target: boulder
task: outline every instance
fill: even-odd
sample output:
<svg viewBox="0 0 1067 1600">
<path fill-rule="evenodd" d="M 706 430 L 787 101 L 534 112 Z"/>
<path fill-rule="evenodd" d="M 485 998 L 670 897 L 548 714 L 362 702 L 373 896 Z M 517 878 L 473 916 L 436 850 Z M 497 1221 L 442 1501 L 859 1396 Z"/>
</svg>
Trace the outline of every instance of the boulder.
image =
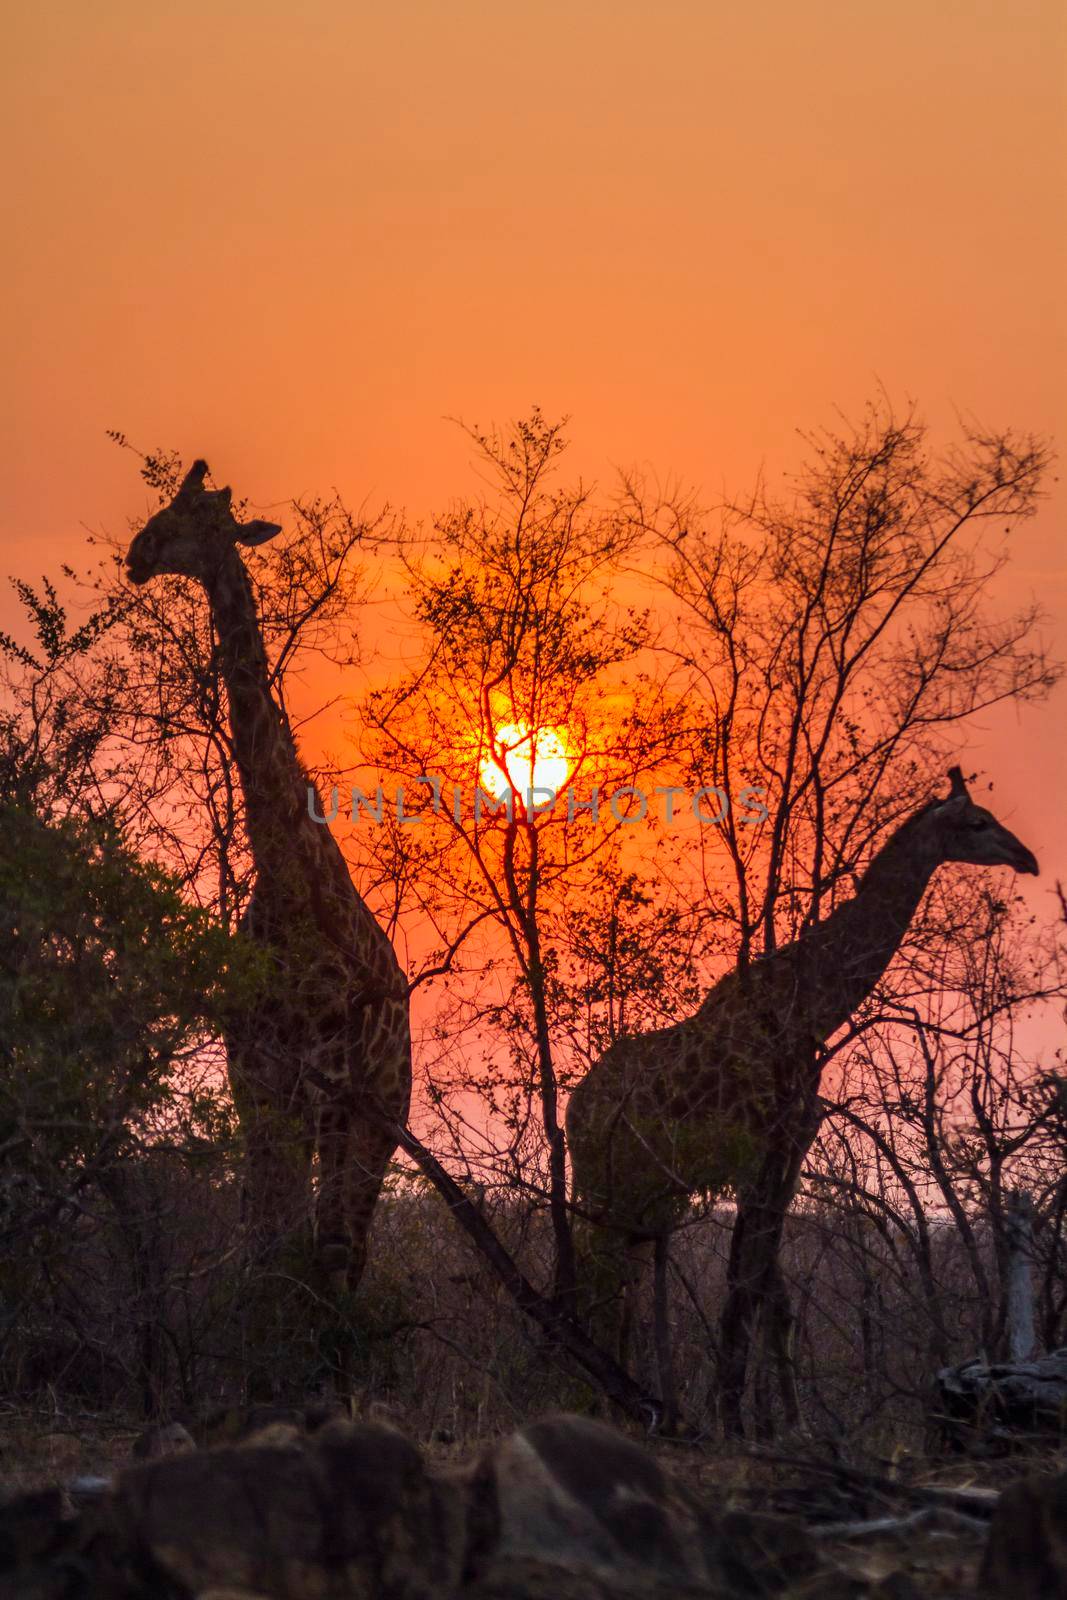
<svg viewBox="0 0 1067 1600">
<path fill-rule="evenodd" d="M 0 1573 L 39 1561 L 52 1555 L 66 1544 L 71 1511 L 68 1499 L 59 1486 L 6 1497 L 0 1504 Z"/>
<path fill-rule="evenodd" d="M 131 1563 L 194 1595 L 211 1588 L 247 1589 L 276 1600 L 423 1600 L 451 1592 L 458 1581 L 464 1545 L 460 1487 L 431 1477 L 417 1448 L 391 1429 L 334 1422 L 323 1427 L 306 1446 L 297 1439 L 171 1457 L 123 1475 L 111 1506 L 115 1539 L 126 1544 Z"/>
<path fill-rule="evenodd" d="M 1033 1360 L 990 1364 L 977 1360 L 937 1371 L 938 1422 L 949 1443 L 958 1447 L 976 1444 L 1007 1446 L 1025 1436 L 1029 1441 L 1036 1435 L 1060 1440 L 1067 1431 L 1067 1349 L 1060 1349 Z"/>
<path fill-rule="evenodd" d="M 596 1421 L 564 1416 L 530 1424 L 486 1451 L 469 1469 L 431 1469 L 417 1448 L 393 1428 L 331 1420 L 310 1435 L 277 1418 L 243 1444 L 200 1451 L 181 1449 L 132 1466 L 78 1517 L 59 1490 L 0 1508 L 0 1594 L 20 1600 L 341 1600 L 758 1600 L 779 1595 L 817 1573 L 813 1542 L 798 1521 L 728 1509 L 694 1493 L 640 1445 Z"/>
<path fill-rule="evenodd" d="M 981 1572 L 981 1594 L 991 1600 L 1056 1600 L 1067 1595 L 1067 1474 L 1027 1478 L 1013 1485 L 1001 1494 L 991 1525 Z"/>
<path fill-rule="evenodd" d="M 481 1600 L 511 1592 L 530 1600 L 543 1592 L 579 1596 L 600 1594 L 770 1596 L 815 1567 L 814 1551 L 804 1529 L 782 1518 L 710 1509 L 639 1445 L 605 1425 L 583 1418 L 562 1416 L 527 1425 L 488 1453 L 475 1480 L 476 1502 L 470 1525 L 467 1568 Z M 521 1570 L 522 1587 L 514 1587 Z"/>
<path fill-rule="evenodd" d="M 150 1426 L 135 1440 L 131 1449 L 131 1455 L 136 1460 L 148 1461 L 169 1455 L 195 1450 L 195 1441 L 185 1427 L 179 1421 Z"/>
</svg>

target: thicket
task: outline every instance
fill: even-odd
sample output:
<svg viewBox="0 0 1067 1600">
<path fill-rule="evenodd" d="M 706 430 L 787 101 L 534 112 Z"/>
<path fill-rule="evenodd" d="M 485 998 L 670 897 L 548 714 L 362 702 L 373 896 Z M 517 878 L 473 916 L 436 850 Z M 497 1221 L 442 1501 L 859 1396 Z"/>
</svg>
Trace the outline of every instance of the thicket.
<svg viewBox="0 0 1067 1600">
<path fill-rule="evenodd" d="M 9 1395 L 163 1415 L 242 1397 L 330 1389 L 340 1348 L 361 1392 L 396 1406 L 420 1434 L 467 1435 L 549 1407 L 596 1404 L 596 1376 L 561 1350 L 550 1319 L 575 1315 L 575 1268 L 562 1111 L 568 1088 L 620 1032 L 674 1021 L 723 970 L 770 952 L 850 896 L 861 863 L 908 811 L 939 789 L 978 712 L 1043 697 L 1059 675 L 1041 648 L 1037 610 L 1006 617 L 994 605 L 1005 528 L 1035 511 L 1049 457 L 1039 441 L 975 433 L 937 457 L 921 424 L 878 405 L 854 428 L 812 439 L 808 468 L 784 493 L 711 508 L 627 476 L 610 495 L 561 481 L 564 432 L 536 414 L 506 434 L 471 434 L 489 486 L 417 533 L 391 512 L 357 518 L 337 499 L 293 505 L 286 538 L 248 557 L 278 695 L 306 756 L 316 743 L 312 666 L 357 664 L 362 605 L 384 569 L 406 575 L 394 606 L 411 665 L 352 707 L 352 746 L 313 764 L 321 788 L 439 778 L 444 805 L 424 786 L 421 824 L 345 830 L 355 880 L 400 946 L 414 985 L 418 1079 L 413 1124 L 376 1218 L 369 1275 L 327 1348 L 312 1334 L 302 1285 L 264 1276 L 241 1242 L 240 1147 L 219 1040 L 227 1005 L 262 978 L 235 931 L 251 882 L 211 623 L 200 593 L 183 580 L 131 590 L 113 551 L 88 579 L 19 586 L 26 627 L 0 643 L 4 672 L 0 736 L 0 1379 Z M 800 1391 L 810 1425 L 830 1432 L 920 1429 L 932 1370 L 948 1361 L 1004 1352 L 1009 1196 L 1022 1189 L 1034 1205 L 1033 1277 L 1042 1343 L 1067 1342 L 1065 1105 L 1059 1054 L 1046 1043 L 1064 994 L 1062 919 L 1037 920 L 1006 884 L 945 869 L 878 993 L 827 1053 L 819 1134 L 809 1152 L 782 1249 L 794 1306 Z M 697 1198 L 670 1252 L 669 1307 L 683 1412 L 712 1428 L 732 1195 Z M 603 812 L 525 811 L 514 762 L 563 729 L 574 790 L 759 785 L 768 797 L 763 824 L 680 829 Z M 484 787 L 494 773 L 514 809 L 451 812 L 451 789 Z M 778 1412 L 770 1366 L 757 1347 L 749 1405 L 765 1429 Z M 181 476 L 176 458 L 143 457 L 145 482 L 164 502 Z M 271 1296 L 276 1358 L 265 1371 L 249 1317 Z M 517 1308 L 501 1251 L 545 1313 L 538 1321 Z M 655 1386 L 648 1326 L 634 1352 L 638 1379 Z"/>
</svg>

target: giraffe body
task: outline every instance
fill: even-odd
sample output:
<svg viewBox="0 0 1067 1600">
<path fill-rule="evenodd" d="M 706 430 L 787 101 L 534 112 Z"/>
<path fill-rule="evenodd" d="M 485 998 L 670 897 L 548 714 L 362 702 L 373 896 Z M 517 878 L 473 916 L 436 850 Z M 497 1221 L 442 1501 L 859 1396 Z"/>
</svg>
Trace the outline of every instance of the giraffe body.
<svg viewBox="0 0 1067 1600">
<path fill-rule="evenodd" d="M 714 986 L 694 1015 L 670 1027 L 617 1039 L 576 1087 L 566 1112 L 576 1205 L 594 1227 L 586 1231 L 599 1290 L 630 1300 L 653 1242 L 677 1228 L 694 1193 L 712 1197 L 730 1187 L 738 1194 L 740 1219 L 748 1196 L 759 1197 L 748 1223 L 750 1238 L 761 1237 L 761 1278 L 750 1286 L 754 1298 L 767 1291 L 784 1213 L 818 1124 L 817 1093 L 823 1046 L 873 991 L 901 942 L 938 864 L 952 861 L 1038 872 L 1033 853 L 968 796 L 960 771 L 953 768 L 951 794 L 922 806 L 891 835 L 869 865 L 855 895 L 797 940 L 748 967 L 730 972 Z"/>
<path fill-rule="evenodd" d="M 310 815 L 308 778 L 299 760 L 287 717 L 274 695 L 252 587 L 236 544 L 257 545 L 281 531 L 275 523 L 238 523 L 231 513 L 229 489 L 205 490 L 206 463 L 193 465 L 173 501 L 150 519 L 131 544 L 126 565 L 135 584 L 166 573 L 197 579 L 208 595 L 227 695 L 233 748 L 242 790 L 256 881 L 243 927 L 265 951 L 270 969 L 266 995 L 249 1014 L 236 1018 L 227 1040 L 231 1084 L 247 1140 L 249 1206 L 253 1228 L 270 1237 L 313 1220 L 316 1252 L 323 1274 L 335 1288 L 356 1287 L 364 1267 L 367 1233 L 395 1141 L 387 1126 L 406 1119 L 410 1097 L 411 1057 L 407 984 L 390 941 L 359 894 L 331 830 Z M 317 1161 L 317 1182 L 312 1206 L 312 1176 Z"/>
</svg>

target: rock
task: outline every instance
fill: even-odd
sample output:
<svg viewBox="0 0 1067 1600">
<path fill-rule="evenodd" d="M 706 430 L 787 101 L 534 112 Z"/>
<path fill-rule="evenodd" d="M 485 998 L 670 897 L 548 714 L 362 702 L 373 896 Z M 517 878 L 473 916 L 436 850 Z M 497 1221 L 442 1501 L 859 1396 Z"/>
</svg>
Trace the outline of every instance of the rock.
<svg viewBox="0 0 1067 1600">
<path fill-rule="evenodd" d="M 66 1525 L 69 1519 L 69 1505 L 62 1489 L 57 1486 L 46 1489 L 15 1495 L 0 1503 L 0 1573 L 9 1571 L 51 1555 L 65 1544 Z"/>
<path fill-rule="evenodd" d="M 470 1469 L 434 1471 L 414 1445 L 392 1428 L 332 1420 L 310 1436 L 276 1417 L 244 1444 L 197 1452 L 185 1446 L 130 1467 L 76 1519 L 57 1490 L 0 1507 L 0 1594 L 30 1600 L 338 1600 L 762 1600 L 800 1582 L 804 1595 L 826 1600 L 819 1588 L 802 1585 L 817 1570 L 812 1541 L 798 1521 L 737 1511 L 707 1503 L 638 1444 L 604 1425 L 574 1416 L 530 1424 L 484 1453 Z M 877 1591 L 853 1588 L 855 1599 Z"/>
<path fill-rule="evenodd" d="M 209 1587 L 250 1590 L 276 1600 L 354 1600 L 363 1596 L 392 1600 L 419 1600 L 451 1591 L 458 1580 L 463 1544 L 460 1488 L 432 1480 L 417 1449 L 391 1430 L 334 1422 L 324 1426 L 304 1448 L 296 1442 L 174 1456 L 123 1475 L 114 1498 L 113 1516 L 117 1533 L 128 1540 L 135 1563 L 196 1594 Z"/>
<path fill-rule="evenodd" d="M 242 1441 L 276 1428 L 290 1428 L 301 1434 L 305 1431 L 306 1423 L 305 1412 L 300 1408 L 275 1405 L 261 1405 L 251 1406 L 241 1417 L 237 1430 L 237 1440 Z"/>
<path fill-rule="evenodd" d="M 0 1505 L 0 1595 L 5 1600 L 76 1600 L 104 1600 L 107 1590 L 95 1591 L 81 1581 L 80 1552 L 82 1525 L 64 1492 L 57 1487 L 13 1496 Z"/>
<path fill-rule="evenodd" d="M 977 1442 L 1007 1444 L 1020 1435 L 1043 1434 L 1061 1438 L 1067 1429 L 1067 1349 L 1060 1349 L 1031 1361 L 988 1364 L 976 1360 L 937 1371 L 936 1380 L 940 1428 L 950 1444 L 960 1447 Z"/>
<path fill-rule="evenodd" d="M 84 1442 L 79 1436 L 72 1432 L 54 1430 L 43 1436 L 41 1441 L 42 1451 L 51 1472 L 62 1473 L 78 1466 L 82 1461 L 85 1451 Z"/>
<path fill-rule="evenodd" d="M 69 1480 L 66 1486 L 67 1493 L 74 1507 L 78 1509 L 97 1504 L 110 1492 L 113 1486 L 113 1478 L 89 1474 L 84 1474 Z"/>
<path fill-rule="evenodd" d="M 302 1443 L 303 1435 L 300 1429 L 295 1425 L 282 1422 L 269 1423 L 261 1429 L 242 1438 L 241 1447 L 247 1449 L 256 1449 L 281 1446 L 288 1447 L 298 1446 Z"/>
<path fill-rule="evenodd" d="M 132 1458 L 139 1460 L 150 1460 L 173 1454 L 196 1450 L 195 1440 L 181 1423 L 171 1422 L 148 1427 L 135 1441 L 131 1449 Z"/>
<path fill-rule="evenodd" d="M 228 1587 L 224 1588 L 211 1588 L 203 1590 L 197 1595 L 196 1600 L 270 1600 L 267 1596 L 249 1590 Z"/>
<path fill-rule="evenodd" d="M 699 1517 L 647 1452 L 599 1423 L 579 1418 L 560 1418 L 527 1426 L 500 1445 L 491 1459 L 497 1514 L 496 1555 L 500 1558 L 552 1559 L 562 1565 L 617 1572 L 628 1567 L 649 1569 L 679 1583 L 702 1576 Z"/>
<path fill-rule="evenodd" d="M 347 1419 L 349 1413 L 339 1401 L 315 1399 L 305 1405 L 260 1403 L 244 1408 L 223 1408 L 208 1412 L 189 1425 L 202 1445 L 240 1444 L 255 1435 L 262 1435 L 276 1428 L 291 1428 L 301 1435 L 313 1433 L 330 1421 Z"/>
<path fill-rule="evenodd" d="M 211 1588 L 200 1591 L 195 1600 L 270 1600 L 267 1596 L 249 1590 L 227 1587 L 225 1588 Z"/>
<path fill-rule="evenodd" d="M 314 1433 L 331 1421 L 350 1421 L 350 1412 L 341 1402 L 334 1400 L 322 1400 L 309 1403 L 303 1410 L 304 1427 L 309 1434 Z"/>
<path fill-rule="evenodd" d="M 500 1445 L 483 1463 L 481 1482 L 489 1491 L 489 1505 L 475 1521 L 468 1560 L 480 1597 L 506 1593 L 507 1572 L 522 1566 L 531 1598 L 540 1593 L 549 1567 L 555 1568 L 557 1594 L 565 1573 L 567 1595 L 670 1593 L 760 1597 L 779 1593 L 785 1582 L 815 1568 L 815 1553 L 804 1530 L 782 1519 L 738 1512 L 712 1513 L 644 1449 L 605 1425 L 578 1417 L 560 1417 L 526 1426 Z M 513 1591 L 526 1597 L 527 1587 Z"/>
<path fill-rule="evenodd" d="M 708 1600 L 707 1588 L 659 1581 L 649 1574 L 598 1575 L 587 1570 L 570 1570 L 548 1561 L 523 1558 L 496 1565 L 482 1577 L 460 1591 L 461 1600 Z"/>
<path fill-rule="evenodd" d="M 993 1600 L 1060 1600 L 1067 1595 L 1067 1475 L 1032 1477 L 1016 1483 L 1002 1493 L 992 1521 L 981 1573 L 981 1593 Z"/>
</svg>

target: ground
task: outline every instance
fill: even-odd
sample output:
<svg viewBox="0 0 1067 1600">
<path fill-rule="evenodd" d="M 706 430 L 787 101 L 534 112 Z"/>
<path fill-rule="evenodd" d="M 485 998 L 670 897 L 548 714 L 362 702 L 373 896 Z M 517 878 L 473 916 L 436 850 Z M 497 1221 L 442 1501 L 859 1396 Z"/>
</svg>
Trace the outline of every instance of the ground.
<svg viewBox="0 0 1067 1600">
<path fill-rule="evenodd" d="M 834 1459 L 825 1446 L 733 1447 L 640 1440 L 671 1479 L 717 1510 L 779 1514 L 811 1535 L 818 1560 L 818 1573 L 803 1575 L 784 1592 L 810 1600 L 858 1600 L 876 1596 L 904 1600 L 974 1600 L 990 1591 L 979 1588 L 979 1574 L 996 1496 L 1029 1475 L 1067 1472 L 1067 1452 L 1050 1451 L 981 1460 L 921 1457 L 899 1452 L 895 1459 Z M 128 1465 L 142 1426 L 132 1421 L 61 1412 L 18 1410 L 9 1406 L 0 1413 L 0 1489 L 4 1498 L 58 1483 L 76 1486 L 79 1479 L 107 1478 Z M 427 1442 L 420 1447 L 430 1471 L 448 1472 L 484 1451 L 484 1440 L 459 1443 Z M 219 1413 L 208 1426 L 194 1427 L 200 1444 L 218 1444 L 241 1434 L 241 1414 Z M 1023 1600 L 1027 1574 L 1012 1557 L 1013 1592 Z M 276 1422 L 272 1431 L 283 1444 L 287 1426 Z"/>
</svg>

